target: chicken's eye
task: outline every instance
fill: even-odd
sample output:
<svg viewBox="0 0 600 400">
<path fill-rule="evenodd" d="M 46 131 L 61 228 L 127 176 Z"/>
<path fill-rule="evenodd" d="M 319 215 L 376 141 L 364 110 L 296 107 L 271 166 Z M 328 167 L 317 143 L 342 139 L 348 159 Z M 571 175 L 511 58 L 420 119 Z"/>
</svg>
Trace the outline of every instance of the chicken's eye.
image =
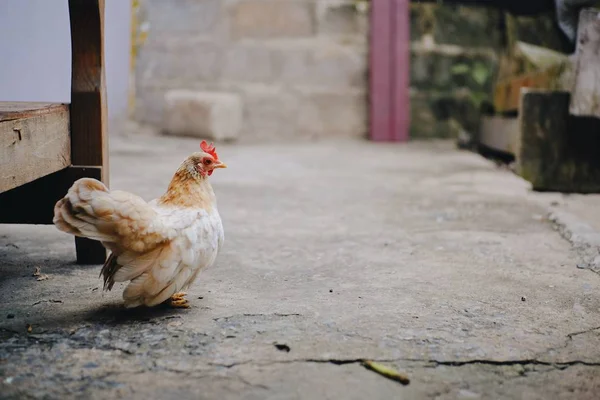
<svg viewBox="0 0 600 400">
<path fill-rule="evenodd" d="M 210 165 L 212 162 L 213 161 L 209 159 L 205 159 L 203 163 L 206 165 Z"/>
</svg>

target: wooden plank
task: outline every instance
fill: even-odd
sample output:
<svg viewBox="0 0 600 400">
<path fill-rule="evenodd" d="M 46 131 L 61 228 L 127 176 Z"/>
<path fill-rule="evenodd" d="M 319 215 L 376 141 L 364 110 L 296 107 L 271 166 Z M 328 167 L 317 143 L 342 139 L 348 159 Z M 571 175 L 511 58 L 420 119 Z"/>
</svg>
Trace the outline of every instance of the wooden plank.
<svg viewBox="0 0 600 400">
<path fill-rule="evenodd" d="M 370 4 L 371 9 L 370 60 L 370 91 L 370 138 L 375 141 L 385 141 L 390 139 L 392 106 L 391 99 L 392 86 L 391 81 L 392 65 L 391 58 L 393 41 L 392 36 L 393 32 L 391 20 L 393 0 L 379 0 Z"/>
<path fill-rule="evenodd" d="M 25 102 L 0 102 L 0 122 L 32 117 L 52 113 L 61 112 L 65 109 L 69 110 L 66 105 L 58 103 Z"/>
<path fill-rule="evenodd" d="M 517 150 L 519 137 L 519 121 L 517 118 L 494 116 L 482 116 L 480 134 L 479 140 L 481 144 L 490 149 L 510 154 L 515 155 Z"/>
<path fill-rule="evenodd" d="M 522 96 L 519 115 L 519 139 L 516 155 L 517 173 L 530 182 L 534 190 L 585 193 L 600 193 L 600 119 L 569 116 L 570 93 L 564 92 L 525 89 Z"/>
<path fill-rule="evenodd" d="M 0 193 L 10 190 L 67 167 L 71 164 L 69 123 L 69 110 L 67 105 L 59 104 L 31 103 L 6 103 L 0 102 Z"/>
<path fill-rule="evenodd" d="M 0 194 L 0 223 L 29 224 L 52 224 L 54 206 L 58 200 L 64 197 L 71 185 L 78 179 L 85 177 L 90 177 L 99 179 L 101 175 L 101 169 L 98 167 L 70 167 L 51 174 L 44 177 L 6 192 Z"/>
<path fill-rule="evenodd" d="M 394 0 L 393 37 L 394 41 L 393 56 L 393 64 L 392 69 L 394 90 L 392 97 L 392 127 L 390 141 L 405 142 L 409 140 L 410 117 L 410 97 L 409 93 L 410 87 L 410 21 L 409 0 Z"/>
<path fill-rule="evenodd" d="M 573 80 L 574 84 L 572 90 L 570 109 L 571 114 L 579 116 L 589 116 L 600 117 L 600 10 L 586 9 L 580 13 L 577 44 L 575 58 L 576 57 Z"/>
<path fill-rule="evenodd" d="M 102 166 L 102 181 L 108 185 L 108 146 L 106 92 L 104 60 L 104 0 L 69 0 L 72 52 L 71 113 L 72 160 L 74 165 L 87 166 Z"/>
<path fill-rule="evenodd" d="M 72 146 L 71 151 L 73 164 L 79 166 L 97 166 L 101 168 L 101 180 L 108 186 L 109 182 L 108 157 L 107 112 L 104 53 L 104 0 L 69 0 L 72 52 L 71 113 L 71 130 Z M 103 263 L 106 257 L 106 251 L 101 243 L 81 238 L 76 238 L 77 259 L 80 264 L 92 264 Z"/>
</svg>

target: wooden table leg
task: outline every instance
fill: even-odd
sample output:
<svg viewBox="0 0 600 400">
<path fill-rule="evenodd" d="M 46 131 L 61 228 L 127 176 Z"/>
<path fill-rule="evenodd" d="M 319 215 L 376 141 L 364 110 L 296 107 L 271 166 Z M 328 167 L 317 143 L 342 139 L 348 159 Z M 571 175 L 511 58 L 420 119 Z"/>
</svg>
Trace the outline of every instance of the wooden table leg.
<svg viewBox="0 0 600 400">
<path fill-rule="evenodd" d="M 108 187 L 108 146 L 106 94 L 104 60 L 104 0 L 69 0 L 72 50 L 72 79 L 70 120 L 71 124 L 71 148 L 72 162 L 74 166 L 101 166 L 101 179 Z M 106 249 L 98 242 L 87 239 L 77 238 L 76 242 L 77 262 L 83 264 L 91 264 L 104 263 L 106 256 Z"/>
<path fill-rule="evenodd" d="M 107 252 L 103 245 L 99 241 L 91 240 L 86 238 L 82 238 L 76 237 L 75 240 L 76 247 L 77 263 L 82 265 L 97 264 L 103 264 L 106 260 L 106 256 Z"/>
</svg>

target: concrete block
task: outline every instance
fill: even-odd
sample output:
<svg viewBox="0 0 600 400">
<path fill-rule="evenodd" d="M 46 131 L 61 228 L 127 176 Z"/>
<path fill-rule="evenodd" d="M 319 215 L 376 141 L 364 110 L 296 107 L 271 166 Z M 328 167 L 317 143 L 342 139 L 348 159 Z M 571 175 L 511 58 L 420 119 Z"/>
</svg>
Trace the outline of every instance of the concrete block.
<svg viewBox="0 0 600 400">
<path fill-rule="evenodd" d="M 135 95 L 134 119 L 139 122 L 159 126 L 162 122 L 162 118 L 164 110 L 164 99 L 165 91 L 161 89 L 150 88 L 143 86 L 137 85 Z"/>
<path fill-rule="evenodd" d="M 300 100 L 298 94 L 280 87 L 270 86 L 265 86 L 255 87 L 247 86 L 243 88 L 244 106 L 244 140 L 248 139 L 253 140 L 286 140 L 293 139 L 297 133 L 297 128 L 298 112 Z"/>
<path fill-rule="evenodd" d="M 366 48 L 339 45 L 328 41 L 315 41 L 314 45 L 297 48 L 290 47 L 278 52 L 278 57 L 281 70 L 280 79 L 285 83 L 297 85 L 312 85 L 329 88 L 347 88 L 352 87 L 365 88 L 367 84 L 368 58 Z"/>
<path fill-rule="evenodd" d="M 328 1 L 320 1 L 316 3 L 317 25 L 317 30 L 319 34 L 332 35 L 352 35 L 367 36 L 368 32 L 368 13 L 362 13 L 358 12 L 353 2 L 346 0 L 330 0 Z"/>
<path fill-rule="evenodd" d="M 136 64 L 136 77 L 144 81 L 169 80 L 178 80 L 182 83 L 186 83 L 192 81 L 214 80 L 218 79 L 221 70 L 222 62 L 222 55 L 220 47 L 215 43 L 204 43 L 195 43 L 189 46 L 179 46 L 166 50 L 157 50 L 150 46 L 145 46 L 141 48 Z"/>
<path fill-rule="evenodd" d="M 141 4 L 142 10 L 142 14 L 145 19 L 141 22 L 147 22 L 150 35 L 157 34 L 159 35 L 185 32 L 190 33 L 212 35 L 216 30 L 223 16 L 222 9 L 223 0 L 178 0 L 174 1 L 154 0 L 144 0 Z"/>
<path fill-rule="evenodd" d="M 230 7 L 230 15 L 231 33 L 234 38 L 258 38 L 281 37 L 303 37 L 313 35 L 315 31 L 314 22 L 314 4 L 309 2 L 284 1 L 276 0 L 241 0 Z"/>
<path fill-rule="evenodd" d="M 305 91 L 302 95 L 298 116 L 298 132 L 303 136 L 326 137 L 344 136 L 349 137 L 365 137 L 368 131 L 367 123 L 368 108 L 367 93 L 360 91 Z"/>
<path fill-rule="evenodd" d="M 163 130 L 166 134 L 184 136 L 191 136 L 219 141 L 236 139 L 240 133 L 242 122 L 242 105 L 240 96 L 230 93 L 201 92 L 185 90 L 170 90 L 165 95 L 165 107 L 163 123 Z"/>
<path fill-rule="evenodd" d="M 523 89 L 521 96 L 521 103 L 519 109 L 519 131 L 516 155 L 518 174 L 531 183 L 534 190 L 587 193 L 600 193 L 600 119 L 569 116 L 570 93 L 566 92 L 558 92 L 535 89 Z"/>
<path fill-rule="evenodd" d="M 224 57 L 225 61 L 222 71 L 222 78 L 226 80 L 255 83 L 268 83 L 274 79 L 275 69 L 275 55 L 273 50 L 262 44 L 241 44 L 239 45 L 232 45 L 226 52 Z"/>
</svg>

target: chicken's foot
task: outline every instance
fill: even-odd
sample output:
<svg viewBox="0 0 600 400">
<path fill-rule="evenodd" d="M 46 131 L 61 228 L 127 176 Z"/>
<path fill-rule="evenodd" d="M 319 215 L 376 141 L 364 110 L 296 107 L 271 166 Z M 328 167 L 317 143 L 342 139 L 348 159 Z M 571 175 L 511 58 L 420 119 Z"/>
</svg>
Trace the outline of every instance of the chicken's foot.
<svg viewBox="0 0 600 400">
<path fill-rule="evenodd" d="M 184 297 L 188 294 L 184 292 L 180 292 L 175 294 L 170 298 L 170 302 L 169 305 L 174 308 L 189 308 L 190 306 L 188 300 Z"/>
</svg>

